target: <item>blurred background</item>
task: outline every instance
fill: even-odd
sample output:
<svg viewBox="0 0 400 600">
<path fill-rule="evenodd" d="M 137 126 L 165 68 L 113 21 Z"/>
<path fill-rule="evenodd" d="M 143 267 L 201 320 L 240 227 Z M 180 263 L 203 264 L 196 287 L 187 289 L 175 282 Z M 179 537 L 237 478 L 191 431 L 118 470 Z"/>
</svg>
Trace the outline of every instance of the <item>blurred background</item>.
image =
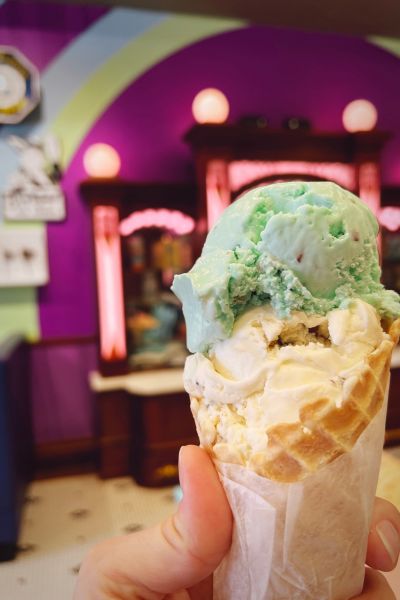
<svg viewBox="0 0 400 600">
<path fill-rule="evenodd" d="M 323 12 L 313 0 L 269 2 L 190 2 L 177 1 L 51 2 L 0 0 L 0 560 L 11 561 L 0 565 L 0 580 L 8 583 L 6 599 L 59 597 L 61 581 L 68 599 L 84 551 L 95 539 L 147 525 L 172 510 L 178 497 L 177 458 L 179 447 L 197 440 L 182 382 L 182 367 L 186 357 L 185 327 L 180 305 L 169 289 L 174 275 L 189 269 L 198 255 L 208 230 L 223 209 L 247 189 L 270 182 L 298 179 L 331 180 L 360 195 L 373 211 L 382 227 L 379 240 L 384 285 L 400 293 L 400 6 L 393 0 L 366 7 L 363 2 L 328 1 Z M 399 503 L 400 411 L 400 354 L 394 353 L 384 463 L 380 484 L 387 497 Z M 43 592 L 42 560 L 53 560 L 54 590 Z"/>
</svg>

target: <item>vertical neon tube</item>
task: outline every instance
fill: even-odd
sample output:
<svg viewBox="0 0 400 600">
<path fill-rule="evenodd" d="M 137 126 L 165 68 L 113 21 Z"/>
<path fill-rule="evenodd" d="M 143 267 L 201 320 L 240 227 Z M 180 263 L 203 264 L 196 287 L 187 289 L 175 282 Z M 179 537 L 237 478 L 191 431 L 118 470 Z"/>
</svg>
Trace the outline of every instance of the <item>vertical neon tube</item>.
<svg viewBox="0 0 400 600">
<path fill-rule="evenodd" d="M 379 168 L 377 164 L 373 162 L 367 162 L 359 165 L 358 173 L 359 187 L 359 196 L 368 206 L 378 219 L 381 205 Z M 380 258 L 382 254 L 382 239 L 381 232 L 379 232 L 377 238 L 377 244 Z"/>
<path fill-rule="evenodd" d="M 230 189 L 228 177 L 227 163 L 223 160 L 213 160 L 207 165 L 206 184 L 207 223 L 209 231 L 211 229 L 222 212 L 230 203 Z"/>
<path fill-rule="evenodd" d="M 379 169 L 377 164 L 373 162 L 367 162 L 359 165 L 359 193 L 360 197 L 368 206 L 373 213 L 378 217 L 380 209 L 380 186 Z"/>
<path fill-rule="evenodd" d="M 100 329 L 100 352 L 103 359 L 108 361 L 124 359 L 127 353 L 126 349 L 124 307 L 122 273 L 122 265 L 120 244 L 118 210 L 111 206 L 96 206 L 93 211 L 95 247 L 96 267 L 98 286 L 98 298 Z"/>
</svg>

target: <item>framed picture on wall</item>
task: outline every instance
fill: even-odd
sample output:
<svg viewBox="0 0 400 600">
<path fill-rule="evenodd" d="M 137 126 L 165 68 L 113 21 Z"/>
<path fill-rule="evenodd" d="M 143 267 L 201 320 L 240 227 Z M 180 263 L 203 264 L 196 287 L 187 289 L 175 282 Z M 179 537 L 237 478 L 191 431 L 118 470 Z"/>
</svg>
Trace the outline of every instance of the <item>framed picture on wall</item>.
<svg viewBox="0 0 400 600">
<path fill-rule="evenodd" d="M 47 244 L 47 239 L 46 232 L 44 227 L 12 226 L 7 227 L 0 227 L 0 287 L 40 286 L 46 284 L 49 279 Z"/>
</svg>

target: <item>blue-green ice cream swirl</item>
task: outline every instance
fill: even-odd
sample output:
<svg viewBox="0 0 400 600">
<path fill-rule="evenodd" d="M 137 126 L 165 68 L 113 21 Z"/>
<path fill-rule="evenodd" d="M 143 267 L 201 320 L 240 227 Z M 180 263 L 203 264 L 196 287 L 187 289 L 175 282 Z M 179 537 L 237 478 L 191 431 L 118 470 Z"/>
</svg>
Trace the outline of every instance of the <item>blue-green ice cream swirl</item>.
<svg viewBox="0 0 400 600">
<path fill-rule="evenodd" d="M 278 317 L 287 318 L 292 311 L 299 310 L 309 313 L 324 314 L 337 307 L 344 307 L 349 299 L 357 297 L 373 305 L 382 317 L 393 318 L 400 315 L 400 297 L 393 291 L 386 290 L 380 282 L 381 273 L 376 243 L 378 224 L 370 209 L 353 194 L 330 182 L 291 182 L 275 184 L 250 191 L 227 208 L 208 235 L 201 256 L 189 272 L 175 277 L 172 288 L 182 302 L 187 328 L 187 343 L 189 350 L 205 352 L 212 344 L 229 336 L 236 318 L 250 308 L 261 304 L 271 304 Z"/>
</svg>

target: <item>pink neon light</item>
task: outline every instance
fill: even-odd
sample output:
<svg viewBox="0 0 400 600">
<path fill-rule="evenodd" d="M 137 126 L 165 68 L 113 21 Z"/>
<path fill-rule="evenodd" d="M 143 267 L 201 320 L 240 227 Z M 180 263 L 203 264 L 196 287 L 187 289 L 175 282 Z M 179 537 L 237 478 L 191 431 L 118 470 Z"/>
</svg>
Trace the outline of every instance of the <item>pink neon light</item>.
<svg viewBox="0 0 400 600">
<path fill-rule="evenodd" d="M 359 195 L 377 217 L 379 215 L 380 207 L 380 182 L 378 164 L 370 162 L 359 165 Z"/>
<path fill-rule="evenodd" d="M 96 206 L 93 211 L 95 244 L 96 267 L 98 283 L 98 296 L 100 323 L 100 349 L 102 358 L 109 360 L 122 359 L 126 357 L 126 351 L 125 328 L 121 256 L 120 241 L 118 230 L 118 212 L 116 208 L 108 206 Z"/>
<path fill-rule="evenodd" d="M 222 160 L 214 160 L 209 162 L 207 166 L 206 183 L 207 224 L 209 230 L 211 229 L 222 212 L 230 203 L 230 189 L 227 171 L 227 163 Z"/>
<path fill-rule="evenodd" d="M 390 231 L 394 232 L 400 229 L 400 208 L 398 207 L 388 206 L 381 209 L 379 213 L 378 218 L 380 224 Z"/>
<path fill-rule="evenodd" d="M 143 228 L 156 227 L 165 229 L 179 235 L 183 235 L 191 233 L 194 229 L 195 225 L 194 219 L 178 210 L 172 210 L 171 209 L 147 209 L 140 211 L 136 211 L 132 213 L 120 223 L 119 229 L 120 235 L 127 236 L 138 230 Z"/>
<path fill-rule="evenodd" d="M 273 176 L 292 174 L 316 176 L 320 178 L 334 181 L 346 188 L 350 190 L 356 190 L 356 182 L 354 166 L 342 163 L 318 163 L 303 161 L 252 161 L 242 160 L 240 161 L 234 161 L 229 164 L 229 177 L 231 190 L 236 191 L 254 181 Z"/>
</svg>

